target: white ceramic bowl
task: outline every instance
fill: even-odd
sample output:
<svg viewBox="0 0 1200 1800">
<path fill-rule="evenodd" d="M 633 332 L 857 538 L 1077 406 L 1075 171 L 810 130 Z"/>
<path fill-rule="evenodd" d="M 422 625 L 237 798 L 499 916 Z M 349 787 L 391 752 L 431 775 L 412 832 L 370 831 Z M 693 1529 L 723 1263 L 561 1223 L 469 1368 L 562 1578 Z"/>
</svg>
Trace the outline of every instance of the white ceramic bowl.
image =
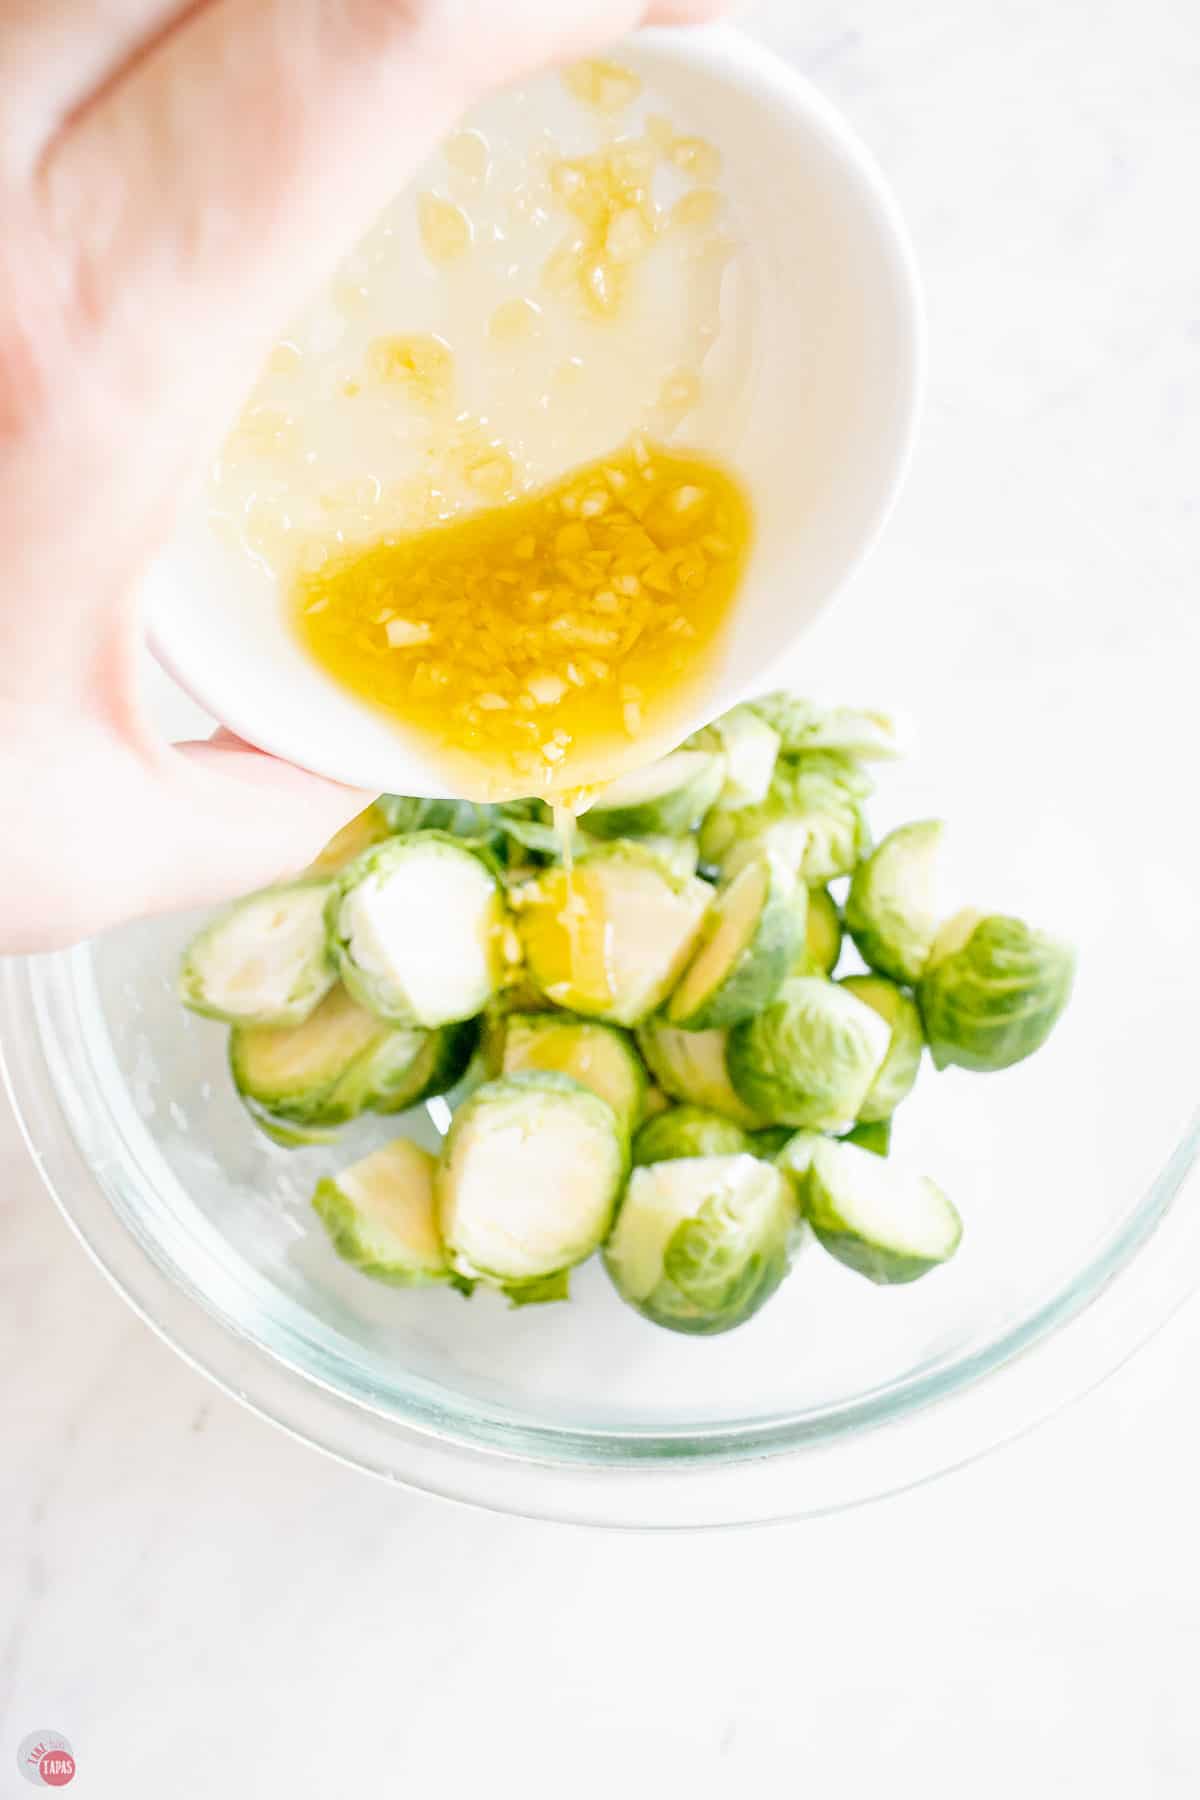
<svg viewBox="0 0 1200 1800">
<path fill-rule="evenodd" d="M 921 382 L 921 314 L 911 252 L 893 201 L 865 150 L 834 110 L 787 66 L 731 28 L 645 33 L 621 48 L 621 58 L 667 101 L 681 126 L 718 142 L 725 158 L 724 188 L 752 259 L 756 291 L 755 366 L 735 446 L 707 445 L 716 455 L 728 448 L 752 493 L 759 518 L 756 546 L 732 626 L 709 678 L 659 736 L 638 746 L 646 760 L 769 679 L 770 670 L 849 575 L 874 539 L 897 492 L 908 457 Z M 383 717 L 357 702 L 312 663 L 291 634 L 280 598 L 246 557 L 235 564 L 210 531 L 198 500 L 150 577 L 146 599 L 150 642 L 162 664 L 204 708 L 246 739 L 302 766 L 364 788 L 423 794 L 445 792 L 445 772 Z"/>
</svg>

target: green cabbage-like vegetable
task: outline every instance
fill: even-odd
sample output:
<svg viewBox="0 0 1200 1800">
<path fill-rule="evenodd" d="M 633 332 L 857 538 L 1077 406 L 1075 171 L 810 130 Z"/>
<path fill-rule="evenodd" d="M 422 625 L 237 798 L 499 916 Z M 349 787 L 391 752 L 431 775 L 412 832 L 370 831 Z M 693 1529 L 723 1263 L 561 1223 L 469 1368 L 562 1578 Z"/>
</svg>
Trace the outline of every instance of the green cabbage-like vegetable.
<svg viewBox="0 0 1200 1800">
<path fill-rule="evenodd" d="M 908 1174 L 865 1149 L 825 1139 L 814 1150 L 807 1181 L 806 1216 L 821 1245 L 842 1263 L 876 1283 L 889 1285 L 914 1281 L 950 1258 L 958 1247 L 963 1227 L 955 1207 L 930 1179 Z"/>
<path fill-rule="evenodd" d="M 832 750 L 864 760 L 892 760 L 904 754 L 907 733 L 901 721 L 885 712 L 840 706 L 828 707 L 781 690 L 749 703 L 752 711 L 778 734 L 783 752 L 788 755 L 819 750 Z"/>
<path fill-rule="evenodd" d="M 455 1112 L 442 1152 L 437 1179 L 439 1225 L 450 1263 L 459 1275 L 507 1290 L 559 1274 L 592 1255 L 608 1234 L 626 1170 L 627 1144 L 610 1105 L 568 1076 L 532 1070 L 490 1082 L 477 1089 Z"/>
<path fill-rule="evenodd" d="M 887 1023 L 891 1036 L 886 1056 L 859 1111 L 860 1123 L 887 1121 L 911 1091 L 917 1079 L 924 1043 L 920 1013 L 913 999 L 898 985 L 881 976 L 853 976 L 838 984 L 875 1011 Z"/>
<path fill-rule="evenodd" d="M 790 971 L 804 926 L 803 909 L 806 890 L 797 888 L 794 878 L 766 855 L 753 856 L 718 895 L 709 912 L 701 945 L 673 992 L 666 1010 L 671 1023 L 694 1031 L 729 1026 L 753 1015 L 777 993 Z"/>
<path fill-rule="evenodd" d="M 333 958 L 346 988 L 359 1003 L 391 1023 L 429 1028 L 477 1016 L 500 987 L 503 976 L 504 903 L 494 869 L 468 845 L 442 832 L 428 831 L 409 837 L 395 837 L 368 850 L 340 873 L 328 904 L 327 919 Z"/>
<path fill-rule="evenodd" d="M 623 1134 L 630 1137 L 641 1116 L 647 1084 L 645 1071 L 633 1041 L 624 1031 L 610 1025 L 560 1012 L 509 1015 L 506 1021 L 499 1067 L 505 1075 L 535 1069 L 564 1073 L 597 1094 L 611 1106 Z"/>
<path fill-rule="evenodd" d="M 767 1301 L 788 1271 L 797 1218 L 790 1181 L 775 1168 L 746 1154 L 673 1160 L 635 1168 L 603 1258 L 618 1293 L 643 1316 L 661 1326 L 683 1333 L 710 1335 L 741 1325 Z"/>
<path fill-rule="evenodd" d="M 888 1027 L 878 1014 L 840 986 L 812 976 L 789 979 L 775 1001 L 758 1016 L 732 1028 L 726 1059 L 734 1088 L 748 1106 L 772 1121 L 818 1130 L 831 1130 L 856 1120 L 886 1056 L 890 1037 Z"/>
<path fill-rule="evenodd" d="M 874 784 L 849 757 L 818 752 L 794 757 L 781 756 L 776 765 L 768 795 L 761 805 L 730 810 L 719 804 L 708 814 L 700 833 L 701 860 L 719 867 L 727 877 L 736 873 L 748 858 L 765 849 L 810 886 L 822 885 L 836 877 L 851 873 L 870 846 L 870 836 L 863 808 Z"/>
<path fill-rule="evenodd" d="M 928 959 L 937 927 L 936 901 L 937 867 L 945 828 L 940 821 L 930 820 L 906 825 L 890 833 L 854 874 L 845 909 L 846 926 L 864 960 L 881 974 L 910 985 L 918 980 Z"/>
<path fill-rule="evenodd" d="M 632 1159 L 635 1166 L 686 1158 L 734 1155 L 751 1152 L 751 1140 L 743 1129 L 727 1117 L 698 1107 L 682 1105 L 667 1110 L 646 1121 L 639 1129 L 633 1142 Z"/>
<path fill-rule="evenodd" d="M 637 1030 L 637 1043 L 656 1083 L 672 1099 L 721 1113 L 750 1130 L 765 1126 L 769 1120 L 753 1111 L 735 1092 L 729 1076 L 727 1058 L 729 1031 L 719 1028 L 701 1032 L 681 1029 L 658 1016 L 650 1018 Z"/>
<path fill-rule="evenodd" d="M 190 941 L 181 960 L 177 990 L 184 1005 L 200 1015 L 235 1025 L 285 1027 L 302 1023 L 333 988 L 337 977 L 326 942 L 325 909 L 333 885 L 329 880 L 309 879 L 251 894 L 221 911 Z"/>
<path fill-rule="evenodd" d="M 369 1277 L 406 1288 L 447 1282 L 463 1287 L 449 1264 L 437 1224 L 434 1195 L 435 1158 L 408 1139 L 399 1139 L 354 1164 L 335 1178 L 324 1178 L 317 1186 L 312 1203 L 338 1255 Z"/>
<path fill-rule="evenodd" d="M 671 836 L 689 833 L 708 811 L 721 789 L 726 769 L 723 754 L 682 748 L 647 768 L 636 770 L 606 785 L 584 815 L 586 832 L 605 839 L 634 838 L 657 834 Z"/>
<path fill-rule="evenodd" d="M 1071 996 L 1076 958 L 1070 946 L 1011 917 L 964 911 L 952 919 L 939 931 L 918 988 L 918 1003 L 935 1066 L 940 1070 L 953 1065 L 983 1073 L 1007 1068 L 1036 1052 L 1046 1041 Z"/>
</svg>

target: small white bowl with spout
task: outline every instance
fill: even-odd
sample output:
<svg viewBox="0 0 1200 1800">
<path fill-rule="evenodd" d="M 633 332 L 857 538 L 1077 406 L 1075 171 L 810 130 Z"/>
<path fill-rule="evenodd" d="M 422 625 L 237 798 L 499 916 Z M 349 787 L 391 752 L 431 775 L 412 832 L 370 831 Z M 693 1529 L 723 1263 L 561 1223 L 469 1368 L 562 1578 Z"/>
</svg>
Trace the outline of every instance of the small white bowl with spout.
<svg viewBox="0 0 1200 1800">
<path fill-rule="evenodd" d="M 709 442 L 705 450 L 728 457 L 748 487 L 756 511 L 756 537 L 749 566 L 717 659 L 670 716 L 630 747 L 629 764 L 647 762 L 742 697 L 772 685 L 774 668 L 859 563 L 883 526 L 910 457 L 922 378 L 922 313 L 912 252 L 896 206 L 868 153 L 833 108 L 788 66 L 733 28 L 646 32 L 620 47 L 619 57 L 664 99 L 683 129 L 718 143 L 724 158 L 722 184 L 757 263 L 755 366 L 733 447 Z M 436 755 L 316 667 L 293 635 L 284 600 L 247 557 L 234 566 L 198 508 L 182 524 L 148 579 L 146 599 L 150 647 L 175 680 L 211 714 L 251 743 L 318 773 L 364 789 L 437 796 L 452 784 Z"/>
</svg>

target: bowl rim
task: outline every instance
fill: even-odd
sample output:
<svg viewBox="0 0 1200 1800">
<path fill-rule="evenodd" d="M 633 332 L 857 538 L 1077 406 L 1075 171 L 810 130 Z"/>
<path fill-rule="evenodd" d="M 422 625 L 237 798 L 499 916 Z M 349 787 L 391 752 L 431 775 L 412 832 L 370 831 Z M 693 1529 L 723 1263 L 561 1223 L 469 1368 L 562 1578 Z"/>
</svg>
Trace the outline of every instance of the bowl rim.
<svg viewBox="0 0 1200 1800">
<path fill-rule="evenodd" d="M 488 1510 L 566 1523 L 637 1529 L 695 1529 L 819 1516 L 913 1487 L 1021 1435 L 1106 1378 L 1167 1322 L 1200 1283 L 1200 1207 L 1174 1203 L 1187 1191 L 1200 1196 L 1200 1115 L 1195 1115 L 1151 1185 L 1071 1279 L 995 1341 L 841 1411 L 823 1426 L 810 1418 L 733 1435 L 696 1429 L 625 1438 L 621 1457 L 605 1455 L 614 1433 L 583 1433 L 594 1453 L 589 1461 L 569 1452 L 555 1429 L 524 1431 L 508 1444 L 482 1434 L 473 1439 L 427 1418 L 404 1417 L 339 1390 L 232 1319 L 167 1260 L 158 1241 L 119 1214 L 97 1172 L 104 1155 L 80 1139 L 55 1061 L 65 1029 L 82 1056 L 77 1005 L 87 952 L 83 950 L 0 963 L 0 1074 L 34 1165 L 75 1235 L 133 1310 L 185 1360 L 252 1411 L 340 1461 L 401 1485 Z"/>
<path fill-rule="evenodd" d="M 878 161 L 848 121 L 820 90 L 782 57 L 734 25 L 719 23 L 686 29 L 659 27 L 642 30 L 627 41 L 652 60 L 690 67 L 762 97 L 764 102 L 787 112 L 816 139 L 822 140 L 853 180 L 874 220 L 879 247 L 890 266 L 898 330 L 889 467 L 876 478 L 874 494 L 864 498 L 858 539 L 800 632 L 810 629 L 838 599 L 876 545 L 899 498 L 911 466 L 919 432 L 928 363 L 926 307 L 915 250 L 904 216 Z M 329 780 L 368 792 L 378 790 L 371 771 L 352 754 L 344 757 L 335 744 L 315 758 L 307 750 L 307 737 L 273 725 L 238 698 L 236 681 L 224 698 L 208 681 L 192 673 L 152 614 L 146 620 L 146 642 L 153 657 L 178 688 L 226 729 L 258 749 Z M 677 734 L 682 739 L 701 722 L 700 713 L 715 716 L 762 686 L 764 671 L 739 683 L 728 678 L 702 684 L 688 710 L 697 716 Z M 444 792 L 431 765 L 410 745 L 411 779 L 398 785 L 406 792 L 438 795 Z"/>
</svg>

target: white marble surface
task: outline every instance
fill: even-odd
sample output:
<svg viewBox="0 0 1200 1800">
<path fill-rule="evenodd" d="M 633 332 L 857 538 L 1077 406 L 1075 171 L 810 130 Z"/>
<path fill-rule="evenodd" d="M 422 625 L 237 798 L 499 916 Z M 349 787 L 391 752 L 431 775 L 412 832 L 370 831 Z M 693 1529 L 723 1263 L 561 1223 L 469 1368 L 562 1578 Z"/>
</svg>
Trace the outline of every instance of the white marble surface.
<svg viewBox="0 0 1200 1800">
<path fill-rule="evenodd" d="M 1021 1444 L 937 1485 L 843 1518 L 715 1538 L 621 1539 L 483 1517 L 376 1486 L 290 1442 L 214 1393 L 130 1316 L 68 1236 L 4 1116 L 0 1153 L 0 1793 L 24 1791 L 12 1759 L 25 1732 L 52 1726 L 74 1741 L 80 1795 L 197 1800 L 221 1791 L 268 1800 L 407 1790 L 455 1796 L 484 1781 L 538 1794 L 761 1791 L 986 1800 L 1077 1793 L 1189 1800 L 1200 1786 L 1197 1394 L 1200 1390 L 1200 1309 L 1194 1306 L 1111 1384 Z M 971 569 L 940 557 L 929 499 L 981 454 L 1020 459 L 1026 486 L 1064 499 L 1061 555 L 1136 593 L 1143 580 L 1193 594 L 1200 535 L 1200 249 L 1194 193 L 1200 158 L 1200 27 L 1192 0 L 960 0 L 773 0 L 749 19 L 842 105 L 886 163 L 913 225 L 931 299 L 932 388 L 914 505 L 903 507 L 864 581 L 969 585 Z"/>
</svg>

